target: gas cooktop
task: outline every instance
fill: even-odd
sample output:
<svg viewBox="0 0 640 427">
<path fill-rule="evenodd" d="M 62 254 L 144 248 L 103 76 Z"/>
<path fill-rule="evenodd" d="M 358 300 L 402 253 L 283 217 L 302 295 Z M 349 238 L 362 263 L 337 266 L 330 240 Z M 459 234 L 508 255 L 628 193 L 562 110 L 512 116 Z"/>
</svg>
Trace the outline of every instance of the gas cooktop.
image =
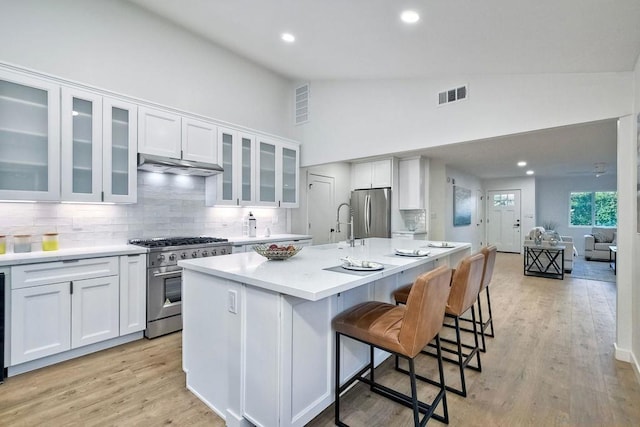
<svg viewBox="0 0 640 427">
<path fill-rule="evenodd" d="M 218 243 L 224 244 L 228 242 L 228 239 L 222 238 L 203 236 L 197 237 L 173 237 L 145 239 L 133 239 L 129 240 L 129 243 L 134 245 L 141 246 L 148 248 L 159 248 L 180 246 L 203 245 L 207 244 L 208 245 Z"/>
</svg>

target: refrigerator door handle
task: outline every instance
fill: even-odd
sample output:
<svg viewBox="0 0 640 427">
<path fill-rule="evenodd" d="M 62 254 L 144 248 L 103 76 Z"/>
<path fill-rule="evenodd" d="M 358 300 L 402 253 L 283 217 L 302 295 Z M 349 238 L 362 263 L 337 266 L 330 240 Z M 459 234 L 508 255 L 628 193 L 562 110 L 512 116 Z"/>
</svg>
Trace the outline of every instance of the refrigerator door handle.
<svg viewBox="0 0 640 427">
<path fill-rule="evenodd" d="M 366 220 L 365 222 L 366 226 L 366 230 L 367 238 L 371 231 L 371 196 L 367 194 L 366 199 L 366 205 L 365 209 L 366 215 Z"/>
</svg>

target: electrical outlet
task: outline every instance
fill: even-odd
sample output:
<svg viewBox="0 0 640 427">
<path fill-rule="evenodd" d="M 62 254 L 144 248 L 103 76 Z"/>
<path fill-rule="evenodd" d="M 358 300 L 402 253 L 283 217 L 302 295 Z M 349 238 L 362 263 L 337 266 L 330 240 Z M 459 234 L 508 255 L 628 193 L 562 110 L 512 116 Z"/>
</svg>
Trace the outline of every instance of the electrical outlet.
<svg viewBox="0 0 640 427">
<path fill-rule="evenodd" d="M 229 290 L 228 293 L 228 311 L 234 314 L 237 314 L 237 291 L 233 290 Z"/>
<path fill-rule="evenodd" d="M 277 215 L 273 215 L 272 218 L 272 223 L 273 225 L 278 224 L 279 220 L 278 216 Z"/>
</svg>

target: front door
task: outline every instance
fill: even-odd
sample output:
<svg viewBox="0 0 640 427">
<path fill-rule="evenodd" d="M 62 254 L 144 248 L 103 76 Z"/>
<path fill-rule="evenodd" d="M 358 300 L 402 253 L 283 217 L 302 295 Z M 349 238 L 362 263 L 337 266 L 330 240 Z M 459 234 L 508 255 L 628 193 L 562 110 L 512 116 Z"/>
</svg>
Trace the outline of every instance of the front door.
<svg viewBox="0 0 640 427">
<path fill-rule="evenodd" d="M 510 252 L 521 253 L 521 222 L 520 199 L 520 190 L 505 190 L 503 191 L 489 191 L 487 199 L 487 244 L 496 246 L 498 251 L 503 252 Z"/>
</svg>

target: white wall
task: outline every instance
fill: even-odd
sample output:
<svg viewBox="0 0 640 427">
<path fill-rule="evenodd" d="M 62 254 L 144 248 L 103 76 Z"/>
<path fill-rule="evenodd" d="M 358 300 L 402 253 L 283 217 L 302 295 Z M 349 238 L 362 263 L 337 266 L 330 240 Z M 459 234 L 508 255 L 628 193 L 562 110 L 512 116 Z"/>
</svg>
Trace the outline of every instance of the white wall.
<svg viewBox="0 0 640 427">
<path fill-rule="evenodd" d="M 485 190 L 485 194 L 489 191 L 515 190 L 517 189 L 521 190 L 521 240 L 523 241 L 529 230 L 535 226 L 537 221 L 536 214 L 536 181 L 534 177 L 516 177 L 512 178 L 483 180 L 483 186 Z"/>
<path fill-rule="evenodd" d="M 449 241 L 468 242 L 476 242 L 477 227 L 475 222 L 477 201 L 476 196 L 477 190 L 482 190 L 482 186 L 481 182 L 476 176 L 470 175 L 447 166 L 446 171 L 447 181 L 445 187 L 444 219 L 445 229 L 445 234 L 444 239 Z M 472 195 L 472 220 L 470 225 L 458 226 L 453 226 L 453 199 L 454 201 L 453 189 L 454 185 L 463 187 L 470 190 Z M 479 247 L 472 247 L 472 250 L 477 250 Z"/>
<path fill-rule="evenodd" d="M 296 128 L 294 138 L 303 142 L 302 162 L 304 166 L 404 151 L 554 127 L 618 117 L 631 113 L 632 95 L 629 90 L 632 80 L 632 73 L 457 76 L 423 79 L 342 81 L 311 81 L 310 122 Z M 469 98 L 465 101 L 441 107 L 436 106 L 437 92 L 462 83 L 469 83 Z"/>
<path fill-rule="evenodd" d="M 627 328 L 630 329 L 632 357 L 638 379 L 640 382 L 640 266 L 637 261 L 640 253 L 640 214 L 636 213 L 636 220 L 631 222 L 632 227 L 637 223 L 637 227 L 631 235 L 631 251 L 630 256 L 631 260 L 629 281 L 628 285 L 631 292 L 631 305 L 626 307 L 630 312 L 630 322 L 626 323 L 618 322 L 618 329 L 624 332 Z M 634 74 L 634 104 L 633 115 L 631 119 L 633 125 L 635 123 L 635 132 L 632 132 L 630 144 L 631 146 L 627 153 L 632 153 L 634 144 L 640 145 L 640 56 L 636 63 Z M 632 209 L 640 209 L 640 189 L 636 187 L 636 196 L 634 199 L 635 203 L 631 202 Z M 636 177 L 635 182 L 638 182 L 638 169 L 636 166 L 631 172 L 631 177 Z M 639 155 L 636 148 L 636 158 L 639 163 L 640 161 Z"/>
<path fill-rule="evenodd" d="M 545 221 L 552 221 L 558 224 L 556 230 L 562 235 L 568 235 L 573 237 L 574 244 L 580 255 L 584 255 L 584 235 L 591 232 L 591 226 L 585 227 L 569 227 L 569 197 L 571 192 L 590 191 L 617 191 L 617 176 L 609 173 L 597 178 L 593 175 L 562 178 L 542 178 L 536 179 L 536 207 L 537 225 L 541 225 Z"/>
<path fill-rule="evenodd" d="M 111 0 L 21 0 L 2 2 L 0 17 L 0 60 L 9 63 L 120 93 L 240 125 L 287 137 L 291 137 L 291 94 L 289 81 L 175 26 L 127 2 Z"/>
<path fill-rule="evenodd" d="M 124 244 L 128 239 L 191 235 L 209 235 L 217 237 L 242 237 L 242 220 L 251 210 L 256 217 L 258 234 L 262 235 L 265 227 L 269 226 L 273 234 L 288 232 L 287 221 L 287 209 L 261 208 L 205 207 L 204 177 L 152 173 L 140 171 L 138 175 L 138 203 L 117 205 L 101 204 L 24 203 L 0 203 L 0 235 L 31 234 L 35 243 L 32 248 L 39 250 L 42 233 L 58 231 L 61 248 Z"/>
</svg>

